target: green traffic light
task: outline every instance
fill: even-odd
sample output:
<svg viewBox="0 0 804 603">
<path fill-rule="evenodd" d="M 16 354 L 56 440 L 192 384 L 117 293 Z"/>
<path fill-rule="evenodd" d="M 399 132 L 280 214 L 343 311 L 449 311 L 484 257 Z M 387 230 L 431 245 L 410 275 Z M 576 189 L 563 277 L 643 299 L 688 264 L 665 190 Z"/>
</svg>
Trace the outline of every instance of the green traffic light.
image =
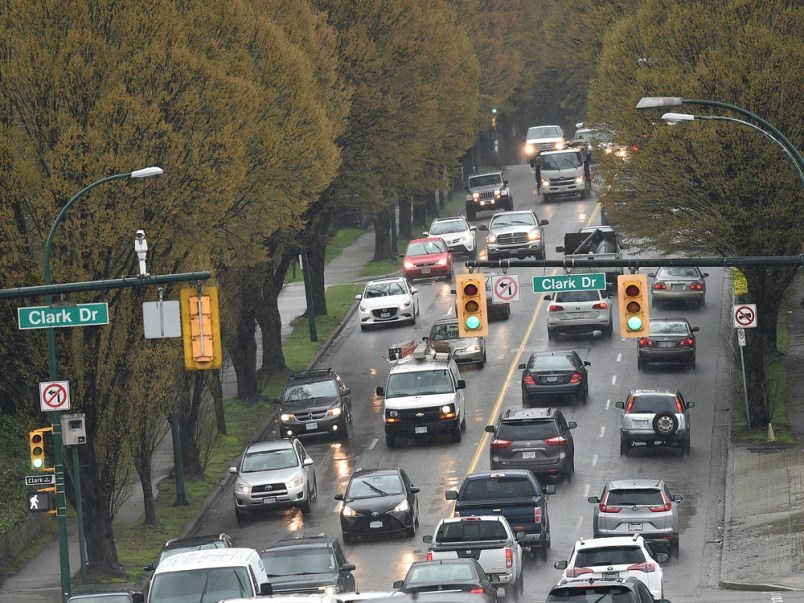
<svg viewBox="0 0 804 603">
<path fill-rule="evenodd" d="M 496 108 L 492 108 L 491 110 L 492 114 L 496 114 L 497 113 L 497 109 Z"/>
<path fill-rule="evenodd" d="M 476 316 L 470 316 L 466 318 L 465 323 L 467 329 L 472 330 L 478 329 L 480 326 L 480 319 Z"/>
<path fill-rule="evenodd" d="M 633 316 L 627 319 L 627 326 L 630 331 L 638 331 L 642 329 L 642 319 L 636 316 Z"/>
<path fill-rule="evenodd" d="M 32 467 L 35 469 L 39 469 L 43 467 L 44 463 L 43 459 L 38 458 L 32 460 Z"/>
</svg>

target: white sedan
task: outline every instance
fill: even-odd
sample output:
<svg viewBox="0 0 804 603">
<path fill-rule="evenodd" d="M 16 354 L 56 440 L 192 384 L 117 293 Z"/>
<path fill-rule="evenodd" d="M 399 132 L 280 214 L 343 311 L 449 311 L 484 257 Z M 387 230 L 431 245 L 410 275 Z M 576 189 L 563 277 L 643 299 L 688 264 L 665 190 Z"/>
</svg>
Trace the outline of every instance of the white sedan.
<svg viewBox="0 0 804 603">
<path fill-rule="evenodd" d="M 412 286 L 407 279 L 400 277 L 394 277 L 374 280 L 367 283 L 363 293 L 356 296 L 356 299 L 360 301 L 358 311 L 361 330 L 365 330 L 370 326 L 398 322 L 408 322 L 414 325 L 419 312 L 418 289 Z"/>
</svg>

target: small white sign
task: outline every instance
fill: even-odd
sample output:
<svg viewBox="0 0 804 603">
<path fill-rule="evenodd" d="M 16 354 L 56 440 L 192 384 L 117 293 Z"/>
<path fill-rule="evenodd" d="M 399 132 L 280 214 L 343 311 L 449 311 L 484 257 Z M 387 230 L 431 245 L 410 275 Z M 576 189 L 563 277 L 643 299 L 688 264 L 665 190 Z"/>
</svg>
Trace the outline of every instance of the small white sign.
<svg viewBox="0 0 804 603">
<path fill-rule="evenodd" d="M 733 320 L 735 328 L 755 328 L 757 325 L 757 309 L 756 304 L 740 304 L 733 306 Z"/>
<path fill-rule="evenodd" d="M 746 338 L 745 329 L 741 328 L 736 329 L 737 335 L 738 343 L 740 347 L 745 347 L 746 343 Z"/>
<path fill-rule="evenodd" d="M 69 381 L 56 381 L 54 382 L 40 382 L 39 386 L 40 410 L 46 412 L 61 411 L 70 410 Z"/>
<path fill-rule="evenodd" d="M 520 301 L 520 292 L 518 274 L 506 274 L 502 275 L 496 275 L 491 278 L 492 290 L 492 299 L 493 303 L 503 303 L 516 302 Z"/>
<path fill-rule="evenodd" d="M 176 300 L 175 301 L 149 302 L 143 302 L 143 319 L 145 338 L 177 338 L 182 336 L 181 331 L 180 302 Z"/>
</svg>

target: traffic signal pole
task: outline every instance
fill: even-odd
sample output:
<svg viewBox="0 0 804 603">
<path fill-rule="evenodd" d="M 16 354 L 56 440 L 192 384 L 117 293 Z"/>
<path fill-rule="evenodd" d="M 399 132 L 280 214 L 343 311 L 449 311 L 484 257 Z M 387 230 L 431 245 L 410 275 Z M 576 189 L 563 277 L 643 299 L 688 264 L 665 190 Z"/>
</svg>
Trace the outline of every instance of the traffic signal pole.
<svg viewBox="0 0 804 603">
<path fill-rule="evenodd" d="M 796 256 L 745 256 L 741 257 L 653 258 L 606 259 L 570 260 L 563 259 L 555 260 L 470 260 L 465 263 L 466 268 L 494 268 L 504 270 L 519 267 L 534 267 L 538 268 L 553 267 L 571 269 L 618 267 L 627 268 L 635 272 L 641 268 L 657 267 L 744 267 L 759 266 L 772 267 L 795 266 L 804 267 L 804 254 Z"/>
</svg>

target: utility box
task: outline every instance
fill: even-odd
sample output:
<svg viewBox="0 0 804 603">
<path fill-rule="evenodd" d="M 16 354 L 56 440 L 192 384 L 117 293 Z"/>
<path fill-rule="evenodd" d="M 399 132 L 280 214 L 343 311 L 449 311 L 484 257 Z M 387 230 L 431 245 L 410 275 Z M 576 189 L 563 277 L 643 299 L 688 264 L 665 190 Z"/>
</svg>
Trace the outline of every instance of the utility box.
<svg viewBox="0 0 804 603">
<path fill-rule="evenodd" d="M 65 414 L 61 416 L 62 437 L 63 445 L 67 446 L 86 444 L 86 439 L 85 416 L 82 412 L 78 414 Z"/>
</svg>

